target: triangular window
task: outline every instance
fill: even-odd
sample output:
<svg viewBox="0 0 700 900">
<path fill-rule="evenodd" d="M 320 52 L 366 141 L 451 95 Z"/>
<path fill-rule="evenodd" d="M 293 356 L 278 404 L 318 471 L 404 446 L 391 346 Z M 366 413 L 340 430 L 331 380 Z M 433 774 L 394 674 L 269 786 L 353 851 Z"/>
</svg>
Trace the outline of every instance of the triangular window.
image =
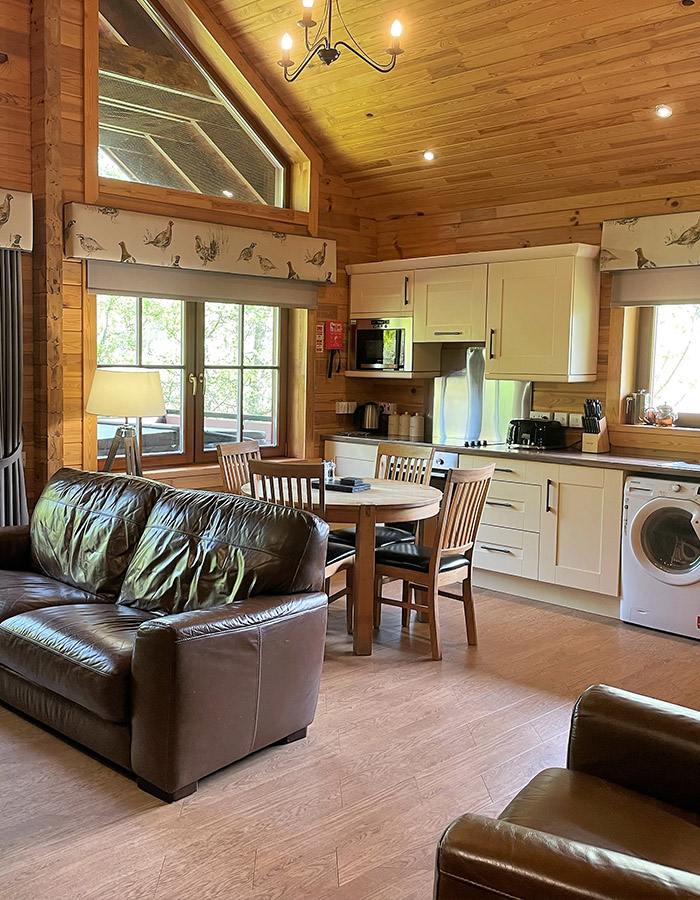
<svg viewBox="0 0 700 900">
<path fill-rule="evenodd" d="M 250 126 L 148 0 L 99 0 L 99 134 L 98 173 L 103 177 L 228 198 L 246 202 L 284 206 L 285 165 Z"/>
</svg>

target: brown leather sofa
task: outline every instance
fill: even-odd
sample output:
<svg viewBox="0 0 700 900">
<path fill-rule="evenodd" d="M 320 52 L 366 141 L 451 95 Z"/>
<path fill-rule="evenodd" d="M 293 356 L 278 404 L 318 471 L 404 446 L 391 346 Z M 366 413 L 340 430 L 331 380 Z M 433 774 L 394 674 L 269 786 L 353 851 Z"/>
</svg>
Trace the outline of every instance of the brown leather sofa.
<svg viewBox="0 0 700 900">
<path fill-rule="evenodd" d="M 325 640 L 327 597 L 322 591 L 328 526 L 313 515 L 237 496 L 171 489 L 143 479 L 62 469 L 51 479 L 38 502 L 29 527 L 0 529 L 0 700 L 136 774 L 140 787 L 170 802 L 195 791 L 198 779 L 270 744 L 302 738 L 315 715 Z"/>
<path fill-rule="evenodd" d="M 595 686 L 586 690 L 575 705 L 571 727 L 567 768 L 543 770 L 521 791 L 496 820 L 465 814 L 448 827 L 438 846 L 435 887 L 435 900 L 464 900 L 492 898 L 519 900 L 681 900 L 700 899 L 700 713 L 605 686 Z"/>
</svg>

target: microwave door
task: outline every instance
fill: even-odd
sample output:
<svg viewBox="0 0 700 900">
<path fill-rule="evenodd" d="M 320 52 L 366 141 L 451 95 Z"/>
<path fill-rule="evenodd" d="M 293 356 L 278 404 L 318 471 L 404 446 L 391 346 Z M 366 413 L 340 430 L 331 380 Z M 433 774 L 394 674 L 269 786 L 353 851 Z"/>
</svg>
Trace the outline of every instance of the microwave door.
<svg viewBox="0 0 700 900">
<path fill-rule="evenodd" d="M 360 369 L 384 369 L 384 334 L 383 330 L 362 328 L 357 330 L 356 336 L 357 358 L 357 367 Z"/>
</svg>

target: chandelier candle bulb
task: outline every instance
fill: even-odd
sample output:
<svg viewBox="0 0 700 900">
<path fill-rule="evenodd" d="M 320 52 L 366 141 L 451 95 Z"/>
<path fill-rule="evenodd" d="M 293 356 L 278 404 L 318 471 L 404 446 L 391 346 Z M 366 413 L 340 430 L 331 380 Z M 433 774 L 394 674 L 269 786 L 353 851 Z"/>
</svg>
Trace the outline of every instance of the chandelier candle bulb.
<svg viewBox="0 0 700 900">
<path fill-rule="evenodd" d="M 402 27 L 400 22 L 398 19 L 393 22 L 390 30 L 391 34 L 391 47 L 387 52 L 394 57 L 404 52 L 400 47 L 400 39 L 402 32 Z"/>
<path fill-rule="evenodd" d="M 281 39 L 282 57 L 278 64 L 285 69 L 294 64 L 291 60 L 291 55 L 292 41 L 291 36 L 286 32 Z"/>
<path fill-rule="evenodd" d="M 317 22 L 312 19 L 312 9 L 314 0 L 302 0 L 303 9 L 302 12 L 302 18 L 298 25 L 307 29 L 308 29 L 316 26 Z"/>
</svg>

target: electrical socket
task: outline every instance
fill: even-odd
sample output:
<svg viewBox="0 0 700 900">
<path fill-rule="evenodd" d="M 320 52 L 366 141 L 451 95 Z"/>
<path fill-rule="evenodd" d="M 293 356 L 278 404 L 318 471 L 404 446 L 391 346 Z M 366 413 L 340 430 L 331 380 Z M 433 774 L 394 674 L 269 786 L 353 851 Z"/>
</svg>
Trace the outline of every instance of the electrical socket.
<svg viewBox="0 0 700 900">
<path fill-rule="evenodd" d="M 530 414 L 530 418 L 537 419 L 550 419 L 551 417 L 549 412 L 541 411 L 536 411 L 532 410 Z"/>
<path fill-rule="evenodd" d="M 583 414 L 573 414 L 573 413 L 569 415 L 569 426 L 573 428 L 583 428 Z"/>
<path fill-rule="evenodd" d="M 565 427 L 567 427 L 569 423 L 569 414 L 564 412 L 555 412 L 554 415 L 554 420 L 561 423 Z"/>
</svg>

